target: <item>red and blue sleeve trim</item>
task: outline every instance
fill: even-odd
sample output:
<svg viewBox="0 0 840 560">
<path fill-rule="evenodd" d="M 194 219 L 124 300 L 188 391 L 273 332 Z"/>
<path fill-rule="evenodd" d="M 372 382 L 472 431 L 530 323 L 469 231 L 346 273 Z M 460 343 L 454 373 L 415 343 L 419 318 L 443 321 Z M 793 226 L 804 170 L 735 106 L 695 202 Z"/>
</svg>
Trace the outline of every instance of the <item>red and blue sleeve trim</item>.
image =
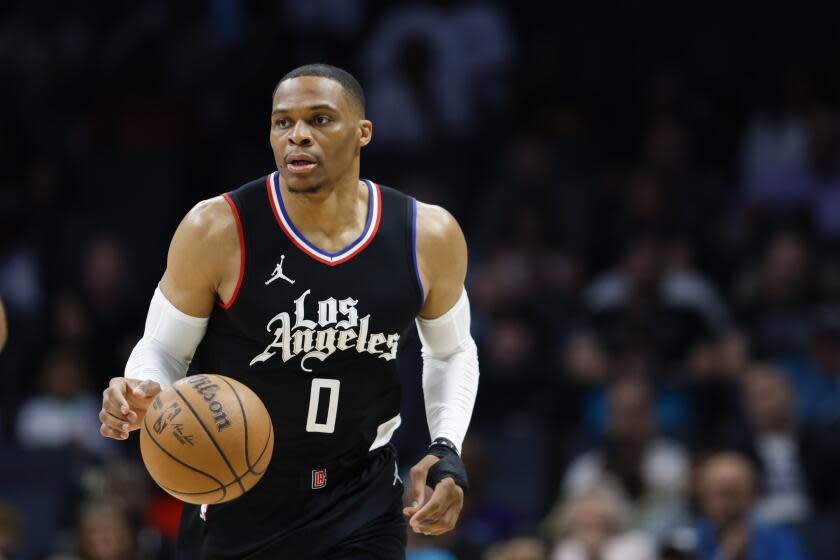
<svg viewBox="0 0 840 560">
<path fill-rule="evenodd" d="M 229 205 L 233 213 L 237 226 L 240 249 L 240 263 L 238 279 L 233 293 L 229 301 L 226 303 L 219 301 L 216 303 L 225 310 L 229 309 L 234 303 L 240 290 L 244 276 L 246 258 L 243 227 L 240 216 L 236 205 L 228 193 L 222 195 Z"/>
<path fill-rule="evenodd" d="M 416 199 L 412 198 L 412 251 L 414 267 L 417 283 L 420 293 L 421 307 L 425 301 L 425 290 L 420 275 L 417 257 L 417 246 L 416 242 L 417 224 L 417 203 Z"/>
</svg>

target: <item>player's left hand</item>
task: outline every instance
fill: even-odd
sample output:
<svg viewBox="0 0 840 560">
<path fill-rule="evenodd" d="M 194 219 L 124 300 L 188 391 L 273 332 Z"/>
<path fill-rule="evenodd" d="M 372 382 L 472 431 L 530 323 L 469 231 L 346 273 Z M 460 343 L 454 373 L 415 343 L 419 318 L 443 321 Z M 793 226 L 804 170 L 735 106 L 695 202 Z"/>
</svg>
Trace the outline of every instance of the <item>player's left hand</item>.
<svg viewBox="0 0 840 560">
<path fill-rule="evenodd" d="M 441 459 L 432 455 L 427 455 L 410 470 L 412 505 L 404 508 L 403 513 L 409 517 L 409 525 L 415 532 L 430 535 L 438 535 L 448 532 L 454 528 L 463 506 L 464 494 L 463 489 L 451 478 L 445 478 L 436 485 L 431 496 L 425 504 L 427 475 L 430 468 Z"/>
</svg>

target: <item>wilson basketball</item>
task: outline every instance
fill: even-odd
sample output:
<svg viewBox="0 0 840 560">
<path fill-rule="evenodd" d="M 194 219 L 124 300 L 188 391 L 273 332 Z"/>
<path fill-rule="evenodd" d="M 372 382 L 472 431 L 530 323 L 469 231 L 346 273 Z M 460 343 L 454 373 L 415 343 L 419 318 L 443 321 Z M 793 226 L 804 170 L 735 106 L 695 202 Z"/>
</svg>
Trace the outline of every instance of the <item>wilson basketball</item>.
<svg viewBox="0 0 840 560">
<path fill-rule="evenodd" d="M 202 374 L 182 379 L 156 396 L 147 412 L 141 427 L 140 444 L 143 460 L 152 478 L 168 493 L 186 502 L 197 504 L 212 504 L 233 500 L 248 491 L 261 479 L 272 456 L 274 440 L 273 428 L 269 414 L 260 398 L 250 389 L 238 381 L 220 375 Z"/>
</svg>

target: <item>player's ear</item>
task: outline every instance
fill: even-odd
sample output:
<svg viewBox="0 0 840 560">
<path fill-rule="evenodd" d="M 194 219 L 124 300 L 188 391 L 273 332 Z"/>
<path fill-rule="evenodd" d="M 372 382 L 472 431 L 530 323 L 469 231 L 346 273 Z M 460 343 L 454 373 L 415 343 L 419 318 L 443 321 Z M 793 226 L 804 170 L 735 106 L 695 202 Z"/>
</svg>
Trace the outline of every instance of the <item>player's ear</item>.
<svg viewBox="0 0 840 560">
<path fill-rule="evenodd" d="M 370 120 L 364 119 L 360 121 L 359 128 L 360 136 L 359 138 L 360 146 L 363 147 L 367 145 L 371 142 L 372 138 L 372 134 L 373 126 Z"/>
</svg>

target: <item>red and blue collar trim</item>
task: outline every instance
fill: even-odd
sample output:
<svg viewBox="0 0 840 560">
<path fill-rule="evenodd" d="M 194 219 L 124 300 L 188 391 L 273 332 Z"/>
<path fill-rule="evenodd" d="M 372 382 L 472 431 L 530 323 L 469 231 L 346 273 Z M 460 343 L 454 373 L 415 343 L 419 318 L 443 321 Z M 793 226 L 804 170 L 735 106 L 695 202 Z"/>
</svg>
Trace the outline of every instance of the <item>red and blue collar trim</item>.
<svg viewBox="0 0 840 560">
<path fill-rule="evenodd" d="M 294 226 L 284 206 L 280 190 L 279 173 L 275 172 L 268 175 L 266 183 L 270 205 L 281 229 L 295 246 L 312 258 L 326 265 L 333 266 L 346 262 L 361 252 L 374 238 L 378 230 L 381 218 L 381 208 L 382 204 L 380 188 L 377 184 L 365 179 L 364 181 L 369 190 L 369 203 L 366 223 L 359 237 L 345 248 L 336 253 L 329 253 L 319 248 L 307 240 Z"/>
</svg>

